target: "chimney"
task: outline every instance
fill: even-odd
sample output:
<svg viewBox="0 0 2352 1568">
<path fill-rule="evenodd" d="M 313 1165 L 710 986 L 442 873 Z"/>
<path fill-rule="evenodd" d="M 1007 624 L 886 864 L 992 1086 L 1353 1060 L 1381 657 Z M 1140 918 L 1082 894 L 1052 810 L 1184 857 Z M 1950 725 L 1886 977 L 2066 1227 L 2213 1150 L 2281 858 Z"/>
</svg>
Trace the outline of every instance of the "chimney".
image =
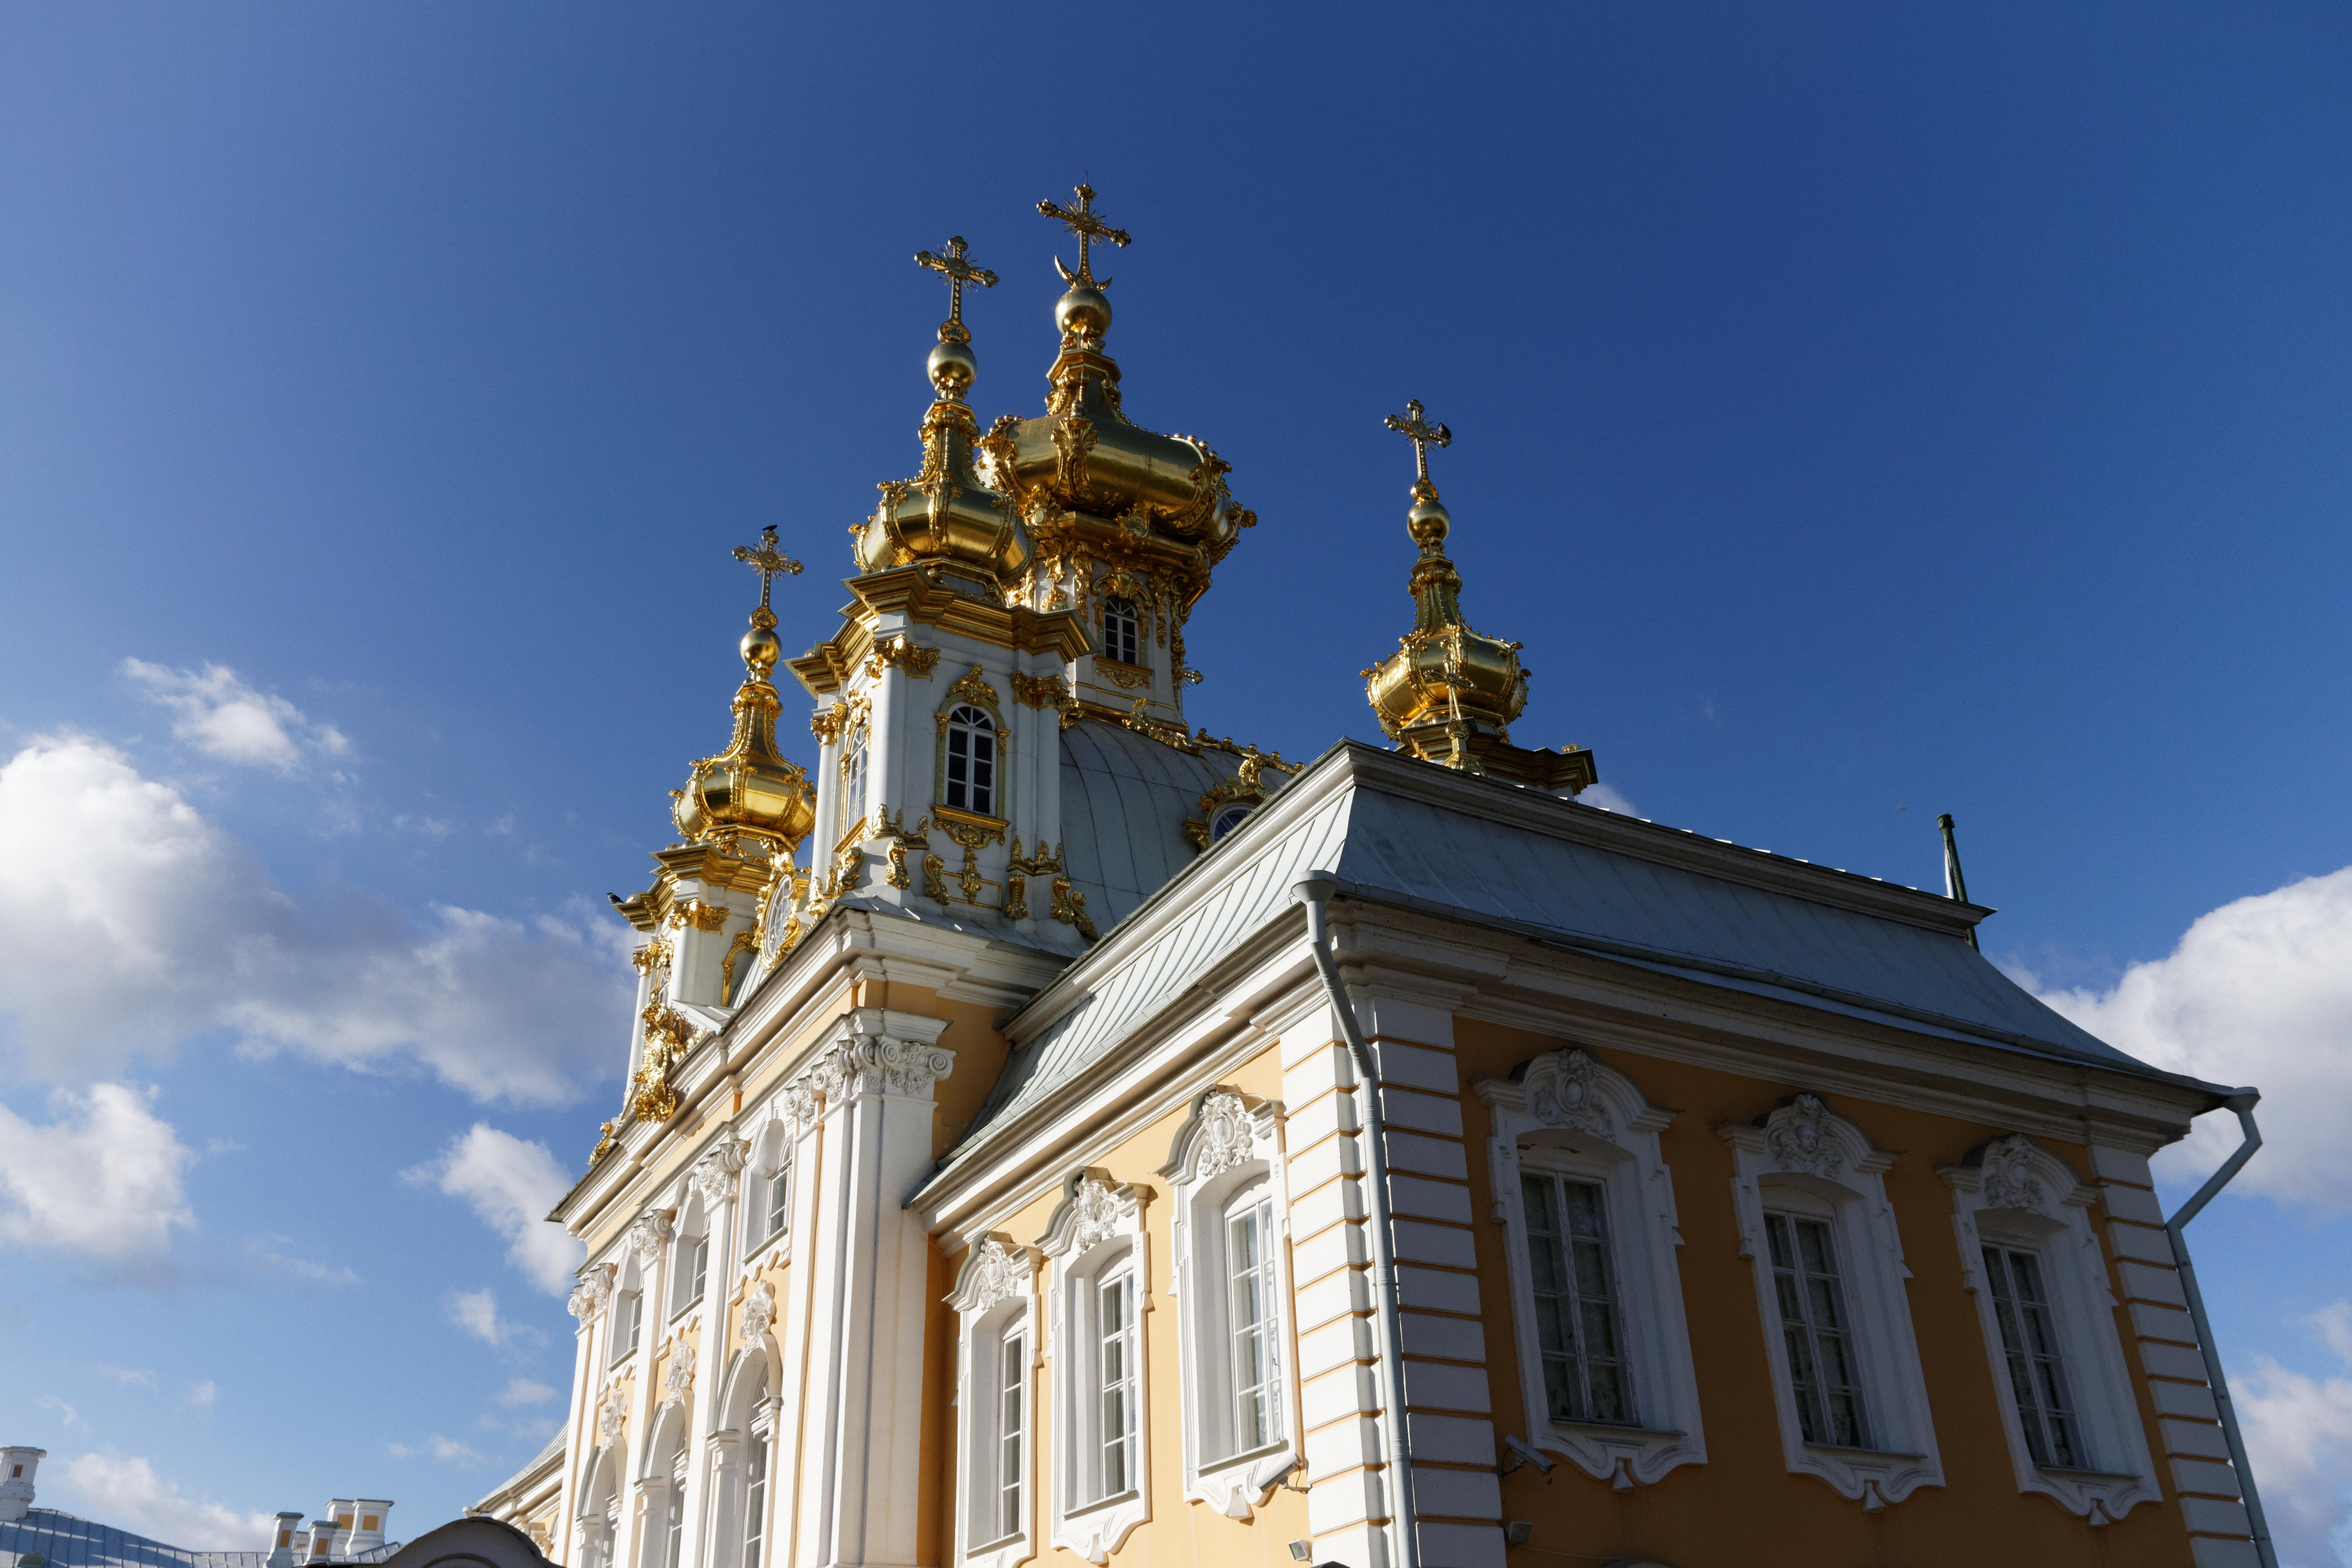
<svg viewBox="0 0 2352 1568">
<path fill-rule="evenodd" d="M 334 1558 L 341 1559 L 349 1556 L 348 1542 L 355 1523 L 354 1500 L 347 1499 L 331 1500 L 327 1511 L 334 1528 L 330 1552 Z"/>
<path fill-rule="evenodd" d="M 309 1548 L 305 1560 L 309 1563 L 322 1563 L 332 1559 L 335 1530 L 332 1518 L 314 1519 L 310 1525 Z"/>
<path fill-rule="evenodd" d="M 294 1568 L 298 1562 L 298 1540 L 300 1533 L 302 1516 L 298 1510 L 278 1512 L 273 1526 L 264 1568 Z"/>
<path fill-rule="evenodd" d="M 353 1503 L 356 1515 L 352 1533 L 343 1549 L 346 1556 L 357 1556 L 384 1545 L 388 1527 L 388 1515 L 393 1503 L 391 1500 L 356 1499 Z"/>
<path fill-rule="evenodd" d="M 30 1447 L 10 1447 L 0 1449 L 0 1522 L 21 1521 L 31 1508 L 35 1498 L 35 1478 L 39 1459 L 46 1457 L 46 1450 Z"/>
</svg>

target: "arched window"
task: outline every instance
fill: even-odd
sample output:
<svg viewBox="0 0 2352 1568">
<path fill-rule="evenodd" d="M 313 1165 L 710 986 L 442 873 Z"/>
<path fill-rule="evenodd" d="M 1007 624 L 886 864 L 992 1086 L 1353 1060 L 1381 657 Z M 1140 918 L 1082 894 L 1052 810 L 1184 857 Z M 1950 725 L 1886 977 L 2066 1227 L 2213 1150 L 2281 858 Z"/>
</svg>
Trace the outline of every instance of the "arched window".
<svg viewBox="0 0 2352 1568">
<path fill-rule="evenodd" d="M 840 762 L 841 789 L 836 825 L 836 837 L 845 837 L 862 819 L 865 814 L 867 768 L 867 731 L 865 725 L 857 724 L 845 736 L 843 755 Z"/>
<path fill-rule="evenodd" d="M 745 1431 L 744 1506 L 740 1568 L 760 1568 L 762 1559 L 768 1487 L 769 1447 L 772 1431 L 766 1414 L 767 1377 L 763 1367 L 752 1390 L 751 1400 L 751 1417 Z"/>
<path fill-rule="evenodd" d="M 1104 612 L 1104 657 L 1130 665 L 1139 665 L 1140 649 L 1139 618 L 1133 602 L 1124 598 L 1112 598 L 1106 601 Z"/>
<path fill-rule="evenodd" d="M 946 805 L 986 816 L 995 815 L 994 786 L 997 742 L 994 721 L 982 708 L 962 703 L 950 711 L 946 731 Z"/>
<path fill-rule="evenodd" d="M 1225 807 L 1217 813 L 1211 825 L 1210 841 L 1213 845 L 1239 826 L 1252 810 L 1251 806 L 1236 805 Z"/>
</svg>

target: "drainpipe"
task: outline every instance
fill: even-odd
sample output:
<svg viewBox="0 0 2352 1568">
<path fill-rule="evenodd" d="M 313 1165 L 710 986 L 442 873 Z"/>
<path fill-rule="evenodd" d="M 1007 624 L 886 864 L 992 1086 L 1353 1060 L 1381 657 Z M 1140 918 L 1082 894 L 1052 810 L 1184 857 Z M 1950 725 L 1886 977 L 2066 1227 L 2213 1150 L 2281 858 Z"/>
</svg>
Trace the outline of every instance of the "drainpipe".
<svg viewBox="0 0 2352 1568">
<path fill-rule="evenodd" d="M 1328 871 L 1310 870 L 1292 888 L 1293 896 L 1305 906 L 1316 963 L 1339 1019 L 1358 1077 L 1356 1101 L 1369 1149 L 1370 1227 L 1373 1248 L 1373 1297 L 1382 1343 L 1383 1400 L 1391 1415 L 1391 1548 L 1394 1568 L 1419 1568 L 1408 1415 L 1406 1405 L 1389 1180 L 1376 1068 L 1333 955 L 1327 921 L 1327 904 L 1338 884 Z"/>
<path fill-rule="evenodd" d="M 2277 1559 L 2249 1462 L 2238 1419 L 2185 1238 L 2185 1226 L 2228 1184 L 2261 1146 L 2263 1140 L 2252 1113 L 2261 1094 L 2253 1089 L 2242 1089 L 2222 1100 L 2223 1107 L 2237 1114 L 2244 1139 L 2240 1147 L 2165 1225 L 2171 1247 L 2250 1521 L 2252 1539 L 2262 1568 L 2278 1568 Z"/>
</svg>

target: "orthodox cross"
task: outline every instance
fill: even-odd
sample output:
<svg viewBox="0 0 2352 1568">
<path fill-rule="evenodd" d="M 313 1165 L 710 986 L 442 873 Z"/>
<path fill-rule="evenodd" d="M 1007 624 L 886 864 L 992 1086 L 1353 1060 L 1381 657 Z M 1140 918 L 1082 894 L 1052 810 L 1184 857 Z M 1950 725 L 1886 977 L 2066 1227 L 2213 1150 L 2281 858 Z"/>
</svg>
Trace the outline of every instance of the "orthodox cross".
<svg viewBox="0 0 2352 1568">
<path fill-rule="evenodd" d="M 1406 435 L 1415 447 L 1418 483 L 1424 486 L 1430 483 L 1426 452 L 1429 446 L 1443 447 L 1450 445 L 1450 430 L 1443 424 L 1432 425 L 1423 418 L 1423 406 L 1417 399 L 1407 404 L 1404 415 L 1386 416 L 1385 424 L 1388 428 Z"/>
<path fill-rule="evenodd" d="M 774 574 L 800 574 L 803 569 L 802 563 L 782 553 L 778 547 L 777 529 L 772 525 L 763 530 L 761 544 L 756 549 L 747 546 L 737 546 L 733 552 L 734 558 L 753 567 L 761 576 L 761 611 L 769 610 L 771 582 Z"/>
<path fill-rule="evenodd" d="M 919 265 L 943 274 L 951 289 L 950 321 L 961 324 L 961 296 L 964 285 L 969 282 L 983 287 L 994 287 L 999 280 L 996 273 L 969 263 L 967 243 L 961 236 L 955 236 L 946 243 L 944 255 L 936 255 L 928 250 L 919 250 L 914 257 Z"/>
<path fill-rule="evenodd" d="M 1071 281 L 1098 288 L 1109 285 L 1110 278 L 1096 281 L 1090 274 L 1090 243 L 1100 238 L 1122 248 L 1131 243 L 1131 236 L 1126 231 L 1105 225 L 1093 211 L 1092 203 L 1096 193 L 1089 184 L 1082 184 L 1074 188 L 1079 201 L 1073 206 L 1064 206 L 1048 200 L 1041 200 L 1036 206 L 1041 215 L 1063 223 L 1081 242 L 1081 260 L 1076 278 Z"/>
</svg>

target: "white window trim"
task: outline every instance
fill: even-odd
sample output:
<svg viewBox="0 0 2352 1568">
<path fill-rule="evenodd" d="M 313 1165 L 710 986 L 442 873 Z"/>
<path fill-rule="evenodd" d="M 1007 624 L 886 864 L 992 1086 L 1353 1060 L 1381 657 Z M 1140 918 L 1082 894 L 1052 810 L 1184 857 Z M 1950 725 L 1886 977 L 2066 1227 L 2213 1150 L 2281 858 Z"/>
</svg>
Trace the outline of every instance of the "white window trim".
<svg viewBox="0 0 2352 1568">
<path fill-rule="evenodd" d="M 959 1321 L 958 1459 L 955 1477 L 957 1562 L 973 1568 L 1011 1568 L 1037 1555 L 1035 1523 L 1038 1515 L 1037 1403 L 1040 1328 L 1034 1263 L 1031 1251 L 1003 1235 L 990 1233 L 977 1239 L 947 1300 Z M 973 1530 L 976 1507 L 993 1509 L 998 1495 L 994 1485 L 982 1497 L 974 1484 L 982 1445 L 994 1446 L 995 1400 L 982 1396 L 983 1374 L 991 1390 L 994 1383 L 994 1352 L 1008 1331 L 1024 1334 L 1027 1388 L 1024 1405 L 1024 1506 L 1020 1531 L 1011 1536 Z"/>
<path fill-rule="evenodd" d="M 1967 1289 L 1974 1295 L 2020 1491 L 2046 1494 L 2068 1510 L 2096 1524 L 2121 1519 L 2140 1502 L 2161 1502 L 2161 1493 L 2115 1317 L 2116 1303 L 2090 1207 L 2100 1194 L 2060 1158 L 2019 1134 L 1972 1149 L 1959 1165 L 1937 1170 L 1955 1195 L 1954 1223 Z M 1986 1244 L 2038 1253 L 2055 1311 L 2062 1356 L 2076 1420 L 2096 1470 L 2037 1466 L 2026 1444 L 1980 1252 Z"/>
<path fill-rule="evenodd" d="M 672 1290 L 677 1296 L 667 1316 L 667 1323 L 672 1328 L 704 1303 L 709 1285 L 708 1251 L 703 1255 L 704 1277 L 701 1289 L 694 1288 L 694 1250 L 698 1247 L 708 1249 L 712 1240 L 710 1215 L 706 1213 L 698 1230 L 680 1234 L 674 1242 L 675 1258 L 670 1271 Z"/>
<path fill-rule="evenodd" d="M 1734 1155 L 1733 1190 L 1742 1255 L 1750 1260 L 1787 1467 L 1791 1473 L 1814 1475 L 1871 1513 L 1901 1500 L 1920 1486 L 1945 1484 L 1909 1305 L 1900 1236 L 1882 1178 L 1895 1158 L 1813 1095 L 1801 1093 L 1757 1122 L 1717 1128 Z M 1825 1208 L 1832 1221 L 1846 1312 L 1851 1319 L 1873 1450 L 1810 1444 L 1802 1437 L 1781 1331 L 1764 1216 L 1776 1189 L 1796 1194 L 1796 1206 L 1811 1215 Z"/>
<path fill-rule="evenodd" d="M 1290 1232 L 1278 1101 L 1257 1100 L 1227 1085 L 1204 1090 L 1172 1142 L 1171 1159 L 1158 1173 L 1171 1182 L 1175 1198 L 1171 1229 L 1174 1268 L 1168 1292 L 1179 1298 L 1180 1386 L 1182 1408 L 1184 1499 L 1202 1500 L 1229 1518 L 1249 1521 L 1303 1455 L 1297 1352 L 1288 1246 Z M 1280 1411 L 1285 1433 L 1276 1443 L 1241 1455 L 1203 1458 L 1202 1444 L 1209 1434 L 1223 1429 L 1224 1414 L 1209 1406 L 1212 1389 L 1223 1399 L 1222 1375 L 1204 1369 L 1203 1341 L 1214 1338 L 1222 1349 L 1227 1309 L 1223 1267 L 1202 1268 L 1223 1258 L 1223 1217 L 1236 1194 L 1262 1183 L 1272 1204 L 1275 1237 L 1276 1327 L 1284 1387 Z"/>
<path fill-rule="evenodd" d="M 1151 1308 L 1144 1210 L 1151 1194 L 1148 1184 L 1120 1184 L 1107 1171 L 1089 1169 L 1075 1173 L 1038 1246 L 1049 1260 L 1046 1358 L 1056 1398 L 1053 1428 L 1054 1515 L 1051 1543 L 1101 1564 L 1149 1515 L 1150 1467 L 1149 1371 L 1145 1316 Z M 1083 1447 L 1096 1442 L 1092 1288 L 1109 1272 L 1119 1268 L 1131 1272 L 1136 1394 L 1134 1486 L 1113 1499 L 1084 1498 L 1078 1481 Z"/>
<path fill-rule="evenodd" d="M 1706 1462 L 1697 1382 L 1688 1333 L 1675 1249 L 1682 1246 L 1671 1176 L 1663 1161 L 1659 1133 L 1679 1112 L 1651 1105 L 1630 1078 L 1572 1047 L 1535 1058 L 1513 1080 L 1480 1079 L 1474 1090 L 1490 1109 L 1494 1131 L 1488 1142 L 1495 1201 L 1492 1218 L 1505 1226 L 1517 1362 L 1530 1440 L 1622 1491 L 1655 1482 L 1680 1465 Z M 1532 1270 L 1520 1179 L 1523 1167 L 1581 1177 L 1602 1184 L 1636 1424 L 1556 1423 L 1549 1418 L 1536 1321 Z"/>
</svg>

